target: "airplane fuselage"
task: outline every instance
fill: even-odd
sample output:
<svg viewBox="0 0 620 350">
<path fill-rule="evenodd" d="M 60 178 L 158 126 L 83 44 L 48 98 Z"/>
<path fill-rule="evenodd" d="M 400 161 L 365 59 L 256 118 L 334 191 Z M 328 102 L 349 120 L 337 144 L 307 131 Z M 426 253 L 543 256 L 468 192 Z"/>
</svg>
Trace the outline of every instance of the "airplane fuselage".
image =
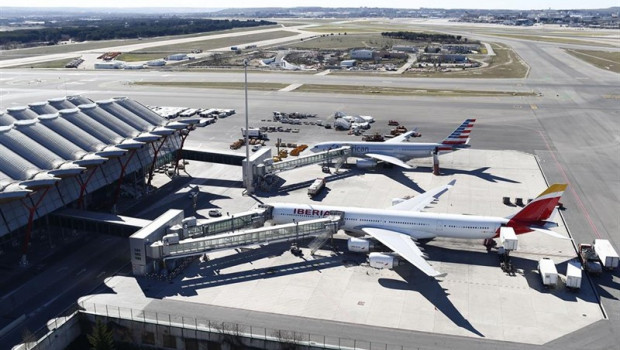
<svg viewBox="0 0 620 350">
<path fill-rule="evenodd" d="M 351 148 L 351 154 L 353 157 L 364 158 L 370 153 L 386 155 L 395 157 L 405 161 L 415 158 L 423 158 L 432 156 L 433 151 L 437 148 L 440 153 L 454 150 L 452 146 L 438 143 L 403 143 L 359 142 L 325 142 L 316 145 L 312 151 L 325 151 L 329 149 L 333 149 L 348 146 Z"/>
<path fill-rule="evenodd" d="M 285 203 L 273 204 L 273 217 L 274 223 L 279 224 L 321 218 L 340 212 L 344 213 L 342 229 L 349 232 L 362 233 L 361 228 L 366 227 L 382 228 L 403 233 L 417 239 L 426 239 L 438 237 L 444 237 L 468 239 L 484 239 L 496 237 L 499 228 L 504 224 L 508 223 L 508 219 L 497 217 L 419 212 L 384 209 L 376 209 L 298 204 Z"/>
</svg>

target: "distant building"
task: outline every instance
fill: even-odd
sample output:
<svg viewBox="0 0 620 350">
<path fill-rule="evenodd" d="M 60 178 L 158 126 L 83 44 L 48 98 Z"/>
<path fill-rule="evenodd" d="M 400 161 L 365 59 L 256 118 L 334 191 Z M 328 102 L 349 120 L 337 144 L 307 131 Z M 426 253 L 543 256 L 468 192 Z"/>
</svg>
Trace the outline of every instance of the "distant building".
<svg viewBox="0 0 620 350">
<path fill-rule="evenodd" d="M 468 60 L 465 55 L 457 54 L 449 54 L 442 53 L 438 54 L 423 54 L 417 59 L 421 62 L 446 63 L 466 63 Z"/>
<path fill-rule="evenodd" d="M 144 65 L 142 64 L 126 64 L 122 67 L 127 70 L 128 69 L 143 69 L 144 67 Z"/>
<path fill-rule="evenodd" d="M 172 61 L 179 61 L 188 59 L 188 55 L 187 54 L 179 53 L 177 54 L 170 55 L 165 59 Z"/>
<path fill-rule="evenodd" d="M 350 55 L 351 59 L 368 60 L 373 58 L 373 51 L 371 50 L 362 49 L 360 50 L 351 50 Z"/>
<path fill-rule="evenodd" d="M 166 63 L 166 61 L 162 59 L 157 59 L 159 60 L 152 60 L 147 62 L 147 66 L 164 66 Z"/>
<path fill-rule="evenodd" d="M 398 45 L 394 45 L 392 48 L 393 51 L 397 51 L 414 53 L 418 52 L 418 48 L 414 46 Z"/>
<path fill-rule="evenodd" d="M 122 61 L 118 61 L 114 60 L 115 61 L 109 61 L 99 62 L 95 63 L 94 68 L 97 69 L 120 69 L 124 67 L 126 63 Z"/>
<path fill-rule="evenodd" d="M 348 68 L 356 66 L 357 61 L 354 59 L 350 59 L 352 60 L 344 60 L 340 62 L 340 67 L 343 68 Z"/>
</svg>

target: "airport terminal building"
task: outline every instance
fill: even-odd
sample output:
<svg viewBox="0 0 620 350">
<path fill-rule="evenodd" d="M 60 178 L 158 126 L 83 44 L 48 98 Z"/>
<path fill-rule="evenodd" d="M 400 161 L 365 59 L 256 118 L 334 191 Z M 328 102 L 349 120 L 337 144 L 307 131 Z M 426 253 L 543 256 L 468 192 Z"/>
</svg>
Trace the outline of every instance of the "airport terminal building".
<svg viewBox="0 0 620 350">
<path fill-rule="evenodd" d="M 122 97 L 99 101 L 94 101 L 82 96 L 70 96 L 9 108 L 0 115 L 0 250 L 15 250 L 20 244 L 25 258 L 31 236 L 37 232 L 37 228 L 48 226 L 51 220 L 48 214 L 60 208 L 94 209 L 114 211 L 121 196 L 138 197 L 147 192 L 155 169 L 166 163 L 177 164 L 184 139 L 200 120 L 199 118 L 185 118 L 179 121 L 170 121 L 134 100 Z"/>
</svg>

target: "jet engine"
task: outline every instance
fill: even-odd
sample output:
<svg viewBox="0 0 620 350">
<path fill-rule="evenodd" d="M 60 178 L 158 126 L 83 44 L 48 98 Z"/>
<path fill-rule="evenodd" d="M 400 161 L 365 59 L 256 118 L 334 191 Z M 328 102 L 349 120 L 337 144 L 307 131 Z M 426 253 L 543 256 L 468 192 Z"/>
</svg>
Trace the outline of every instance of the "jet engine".
<svg viewBox="0 0 620 350">
<path fill-rule="evenodd" d="M 374 252 L 369 254 L 369 263 L 371 267 L 381 269 L 392 269 L 397 266 L 401 265 L 401 261 L 395 254 L 383 253 Z"/>
<path fill-rule="evenodd" d="M 356 162 L 356 166 L 359 168 L 365 169 L 368 168 L 373 168 L 377 166 L 377 161 L 376 161 L 372 159 L 358 159 Z"/>
<path fill-rule="evenodd" d="M 347 247 L 349 251 L 354 252 L 368 253 L 371 249 L 375 247 L 374 242 L 371 241 L 366 239 L 360 238 L 350 237 L 352 238 L 349 238 L 347 243 Z"/>
</svg>

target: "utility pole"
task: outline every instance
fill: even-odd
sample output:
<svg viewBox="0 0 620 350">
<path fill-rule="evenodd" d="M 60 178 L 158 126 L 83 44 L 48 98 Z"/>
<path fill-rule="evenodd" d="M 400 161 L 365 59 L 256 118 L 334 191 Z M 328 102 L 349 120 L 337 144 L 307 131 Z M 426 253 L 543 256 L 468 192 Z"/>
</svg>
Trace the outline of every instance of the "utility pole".
<svg viewBox="0 0 620 350">
<path fill-rule="evenodd" d="M 247 194 L 252 194 L 254 191 L 252 181 L 253 183 L 253 175 L 251 169 L 249 145 L 249 131 L 248 94 L 247 73 L 248 59 L 244 59 L 243 63 L 244 65 L 245 104 L 245 135 L 244 137 L 246 149 L 246 155 L 244 177 L 244 182 Z"/>
</svg>

